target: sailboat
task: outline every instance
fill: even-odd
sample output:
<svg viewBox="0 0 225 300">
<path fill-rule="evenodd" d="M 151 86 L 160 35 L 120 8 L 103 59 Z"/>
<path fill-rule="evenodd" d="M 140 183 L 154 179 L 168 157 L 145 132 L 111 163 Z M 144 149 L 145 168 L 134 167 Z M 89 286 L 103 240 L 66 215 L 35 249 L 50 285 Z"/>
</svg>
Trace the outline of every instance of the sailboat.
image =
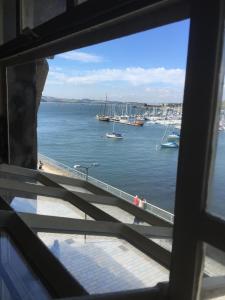
<svg viewBox="0 0 225 300">
<path fill-rule="evenodd" d="M 123 139 L 123 137 L 121 133 L 119 133 L 115 132 L 114 128 L 115 126 L 115 122 L 113 122 L 113 129 L 112 133 L 106 133 L 106 137 L 116 139 Z"/>
<path fill-rule="evenodd" d="M 168 135 L 167 134 L 167 130 L 168 132 L 169 125 L 168 125 L 165 132 L 161 142 L 161 148 L 178 148 L 179 146 L 179 140 L 180 136 L 177 133 L 173 132 L 171 132 L 173 133 Z M 167 137 L 165 136 L 167 135 Z"/>
<path fill-rule="evenodd" d="M 121 114 L 120 118 L 119 122 L 123 124 L 128 124 L 129 122 L 128 108 L 128 104 L 126 102 L 126 110 L 124 115 L 122 110 L 122 116 Z"/>
<path fill-rule="evenodd" d="M 107 115 L 106 114 L 107 97 L 107 93 L 106 96 L 106 101 L 105 101 L 103 114 L 101 114 L 101 113 L 96 115 L 96 119 L 98 119 L 100 121 L 108 121 L 106 122 L 110 121 L 110 117 Z"/>
</svg>

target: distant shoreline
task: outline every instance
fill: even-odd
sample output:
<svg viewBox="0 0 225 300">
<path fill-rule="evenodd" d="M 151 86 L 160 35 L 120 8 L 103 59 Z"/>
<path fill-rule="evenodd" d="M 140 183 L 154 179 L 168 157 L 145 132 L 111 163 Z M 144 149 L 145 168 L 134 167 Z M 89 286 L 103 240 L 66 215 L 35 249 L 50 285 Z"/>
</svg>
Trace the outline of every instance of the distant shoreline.
<svg viewBox="0 0 225 300">
<path fill-rule="evenodd" d="M 97 104 L 102 105 L 100 104 L 105 104 L 105 102 L 104 100 L 84 99 L 68 99 L 58 98 L 43 96 L 41 99 L 41 103 L 58 103 L 76 104 Z M 179 106 L 183 104 L 181 102 L 177 102 L 159 103 L 152 103 L 127 101 L 128 102 L 118 101 L 108 101 L 107 104 L 111 104 L 126 105 L 126 104 L 136 106 L 143 106 L 147 108 L 149 106 L 161 106 L 165 105 L 172 106 Z"/>
<path fill-rule="evenodd" d="M 50 96 L 42 96 L 41 101 L 41 103 L 63 103 L 72 104 L 104 104 L 106 100 L 99 100 L 86 98 L 80 99 L 59 98 L 58 98 Z M 124 105 L 126 104 L 136 106 L 143 106 L 147 108 L 148 107 L 155 106 L 161 106 L 165 105 L 172 106 L 180 106 L 184 103 L 182 102 L 173 102 L 153 103 L 155 102 L 149 103 L 145 101 L 141 102 L 129 101 L 118 101 L 114 100 L 112 101 L 107 101 L 108 104 L 113 104 Z M 225 109 L 225 100 L 222 101 L 221 109 Z"/>
</svg>

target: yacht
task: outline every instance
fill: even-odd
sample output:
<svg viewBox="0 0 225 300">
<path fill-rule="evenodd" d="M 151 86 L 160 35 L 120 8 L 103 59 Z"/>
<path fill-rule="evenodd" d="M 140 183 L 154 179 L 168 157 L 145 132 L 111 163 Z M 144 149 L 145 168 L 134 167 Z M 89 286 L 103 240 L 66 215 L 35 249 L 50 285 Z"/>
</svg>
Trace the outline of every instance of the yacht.
<svg viewBox="0 0 225 300">
<path fill-rule="evenodd" d="M 121 115 L 120 118 L 120 123 L 126 124 L 129 123 L 129 116 L 127 115 Z"/>
<path fill-rule="evenodd" d="M 96 116 L 97 120 L 102 121 L 108 121 L 106 122 L 110 121 L 110 117 L 105 115 L 99 115 L 97 114 Z"/>
<path fill-rule="evenodd" d="M 114 132 L 110 133 L 106 133 L 106 137 L 110 138 L 119 139 L 123 139 L 123 138 L 122 134 Z"/>
<path fill-rule="evenodd" d="M 115 128 L 115 122 L 113 122 L 113 128 L 112 133 L 106 133 L 106 137 L 116 139 L 123 139 L 123 137 L 121 133 L 115 132 L 114 126 Z"/>
</svg>

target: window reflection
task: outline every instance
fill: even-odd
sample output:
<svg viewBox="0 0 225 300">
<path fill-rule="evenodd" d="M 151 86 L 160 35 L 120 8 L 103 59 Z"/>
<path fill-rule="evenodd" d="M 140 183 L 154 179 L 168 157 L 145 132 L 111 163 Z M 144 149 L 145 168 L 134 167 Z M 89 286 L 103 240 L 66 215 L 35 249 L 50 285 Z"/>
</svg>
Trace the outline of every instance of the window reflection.
<svg viewBox="0 0 225 300">
<path fill-rule="evenodd" d="M 6 232 L 0 232 L 0 295 L 0 299 L 9 300 L 41 300 L 50 299 L 49 295 L 42 285 L 38 278 L 34 275 L 24 260 L 9 236 Z"/>
</svg>

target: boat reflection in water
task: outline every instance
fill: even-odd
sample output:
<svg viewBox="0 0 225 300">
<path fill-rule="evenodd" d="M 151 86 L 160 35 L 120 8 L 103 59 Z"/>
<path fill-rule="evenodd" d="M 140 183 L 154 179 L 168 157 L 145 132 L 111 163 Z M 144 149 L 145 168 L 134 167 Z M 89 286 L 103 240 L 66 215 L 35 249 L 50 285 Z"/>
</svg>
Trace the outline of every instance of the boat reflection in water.
<svg viewBox="0 0 225 300">
<path fill-rule="evenodd" d="M 178 148 L 179 146 L 179 144 L 175 142 L 166 142 L 161 144 L 161 148 Z"/>
</svg>

